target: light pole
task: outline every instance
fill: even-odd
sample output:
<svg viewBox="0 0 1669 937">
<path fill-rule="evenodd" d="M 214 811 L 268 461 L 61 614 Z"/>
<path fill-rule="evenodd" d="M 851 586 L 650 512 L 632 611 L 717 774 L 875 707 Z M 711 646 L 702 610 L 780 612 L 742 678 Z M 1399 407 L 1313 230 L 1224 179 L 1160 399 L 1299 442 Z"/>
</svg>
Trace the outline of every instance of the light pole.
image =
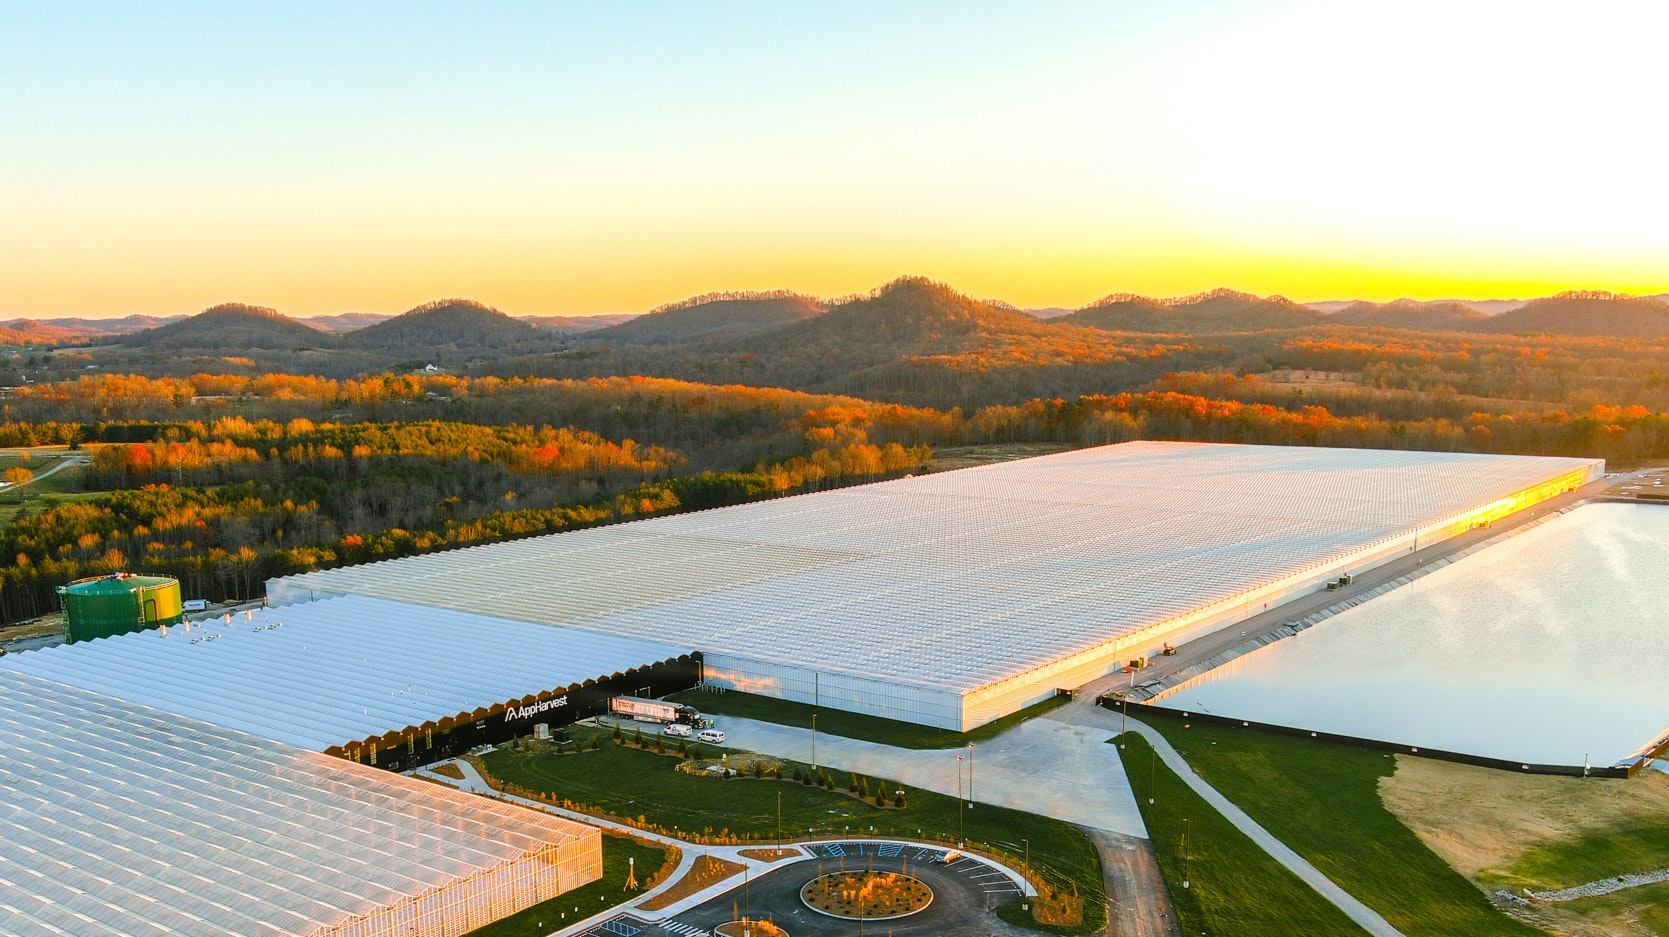
<svg viewBox="0 0 1669 937">
<path fill-rule="evenodd" d="M 781 838 L 781 790 L 777 791 L 777 813 L 776 836 L 780 844 Z"/>
<path fill-rule="evenodd" d="M 1185 828 L 1182 840 L 1182 849 L 1185 868 L 1183 882 L 1183 889 L 1190 889 L 1189 862 L 1189 854 L 1188 841 L 1190 825 L 1190 818 L 1185 818 L 1184 822 Z"/>
<path fill-rule="evenodd" d="M 974 807 L 974 743 L 970 742 L 967 744 L 968 754 L 968 806 L 970 810 Z"/>
<path fill-rule="evenodd" d="M 813 712 L 811 722 L 811 758 L 813 773 L 817 768 L 816 745 L 816 726 L 817 714 Z"/>
<path fill-rule="evenodd" d="M 964 838 L 963 810 L 964 806 L 962 765 L 963 756 L 959 753 L 956 757 L 958 776 L 958 810 L 959 828 L 958 845 L 960 846 Z"/>
<path fill-rule="evenodd" d="M 1148 803 L 1153 806 L 1155 800 L 1156 766 L 1156 749 L 1150 748 L 1150 782 Z"/>
<path fill-rule="evenodd" d="M 1029 887 L 1029 839 L 1023 839 L 1024 858 L 1023 861 L 1023 888 L 1022 893 L 1024 897 L 1024 889 Z"/>
</svg>

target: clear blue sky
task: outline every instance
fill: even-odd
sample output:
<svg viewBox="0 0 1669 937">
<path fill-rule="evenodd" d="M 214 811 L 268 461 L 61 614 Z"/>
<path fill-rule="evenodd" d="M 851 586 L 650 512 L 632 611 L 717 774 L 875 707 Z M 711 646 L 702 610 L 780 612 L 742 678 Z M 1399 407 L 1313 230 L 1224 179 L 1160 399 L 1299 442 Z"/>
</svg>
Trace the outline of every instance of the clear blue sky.
<svg viewBox="0 0 1669 937">
<path fill-rule="evenodd" d="M 777 288 L 841 294 L 912 272 L 1020 303 L 1076 305 L 1117 289 L 1171 294 L 1225 285 L 1304 298 L 1514 294 L 1577 286 L 1662 290 L 1668 254 L 1657 40 L 1669 30 L 1661 4 L 1334 3 L 676 4 L 40 4 L 0 6 L 1 223 L 0 317 L 185 312 L 225 299 L 260 303 L 298 314 L 361 310 L 396 311 L 437 296 L 469 295 L 518 313 L 630 311 L 711 289 Z"/>
</svg>

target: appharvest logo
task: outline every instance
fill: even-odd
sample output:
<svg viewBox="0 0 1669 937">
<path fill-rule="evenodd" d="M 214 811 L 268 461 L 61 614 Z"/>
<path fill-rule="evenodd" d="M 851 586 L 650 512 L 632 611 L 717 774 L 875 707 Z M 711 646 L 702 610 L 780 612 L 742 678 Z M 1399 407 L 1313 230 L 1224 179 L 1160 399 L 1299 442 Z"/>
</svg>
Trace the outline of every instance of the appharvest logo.
<svg viewBox="0 0 1669 937">
<path fill-rule="evenodd" d="M 506 713 L 506 722 L 527 718 L 551 710 L 568 705 L 568 698 L 564 696 L 543 700 L 527 706 L 507 708 Z"/>
</svg>

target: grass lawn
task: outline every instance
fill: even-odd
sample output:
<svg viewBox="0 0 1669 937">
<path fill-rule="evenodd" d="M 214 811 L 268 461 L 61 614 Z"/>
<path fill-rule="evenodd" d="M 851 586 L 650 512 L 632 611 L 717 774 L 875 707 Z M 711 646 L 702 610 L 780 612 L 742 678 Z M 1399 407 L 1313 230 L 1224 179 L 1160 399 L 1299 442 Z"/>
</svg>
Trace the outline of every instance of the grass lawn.
<svg viewBox="0 0 1669 937">
<path fill-rule="evenodd" d="M 708 714 L 733 716 L 809 729 L 816 713 L 818 732 L 910 749 L 949 749 L 985 741 L 1026 720 L 1048 712 L 1068 702 L 1066 697 L 1052 698 L 965 733 L 918 725 L 905 722 L 734 691 L 719 693 L 691 689 L 668 697 Z"/>
<path fill-rule="evenodd" d="M 1146 824 L 1183 933 L 1280 937 L 1288 935 L 1365 935 L 1364 930 L 1240 832 L 1161 763 L 1155 763 L 1150 745 L 1140 736 L 1130 732 L 1120 754 Z"/>
<path fill-rule="evenodd" d="M 1669 867 L 1669 818 L 1656 818 L 1633 825 L 1553 840 L 1529 850 L 1510 866 L 1502 883 L 1542 890 L 1555 890 L 1615 876 Z"/>
<path fill-rule="evenodd" d="M 469 933 L 466 937 L 543 937 L 565 925 L 585 918 L 631 899 L 641 892 L 624 892 L 623 885 L 628 875 L 628 859 L 635 859 L 637 876 L 640 883 L 653 876 L 666 859 L 668 849 L 629 838 L 605 833 L 602 838 L 603 876 L 594 882 Z"/>
<path fill-rule="evenodd" d="M 81 466 L 69 467 L 44 477 L 38 477 L 27 486 L 31 500 L 42 495 L 102 494 L 107 492 L 88 493 L 82 491 L 82 480 L 86 469 Z"/>
<path fill-rule="evenodd" d="M 1529 937 L 1542 933 L 1496 910 L 1480 891 L 1431 850 L 1385 808 L 1378 791 L 1379 780 L 1393 771 L 1396 763 L 1390 755 L 1364 749 L 1237 728 L 1197 724 L 1185 729 L 1182 721 L 1156 716 L 1147 720 L 1180 750 L 1197 773 L 1293 850 L 1409 937 L 1491 937 Z"/>
<path fill-rule="evenodd" d="M 1601 897 L 1562 903 L 1558 906 L 1594 921 L 1610 925 L 1612 933 L 1649 933 L 1659 935 L 1669 935 L 1669 883 L 1660 883 L 1626 890 Z"/>
<path fill-rule="evenodd" d="M 880 808 L 840 792 L 786 781 L 699 777 L 674 770 L 679 759 L 604 741 L 600 749 L 562 755 L 499 750 L 485 756 L 483 762 L 497 778 L 528 790 L 546 792 L 621 817 L 636 818 L 679 832 L 720 833 L 769 839 L 776 838 L 779 796 L 782 834 L 786 837 L 860 835 L 894 835 L 957 840 L 959 825 L 958 798 L 907 788 L 904 808 Z M 1104 888 L 1099 857 L 1091 840 L 1063 821 L 980 803 L 978 810 L 964 810 L 960 822 L 966 841 L 1019 856 L 1029 839 L 1031 866 L 1057 883 L 1074 885 L 1085 900 L 1087 923 L 1098 929 L 1104 923 Z M 835 775 L 836 785 L 846 783 L 848 775 Z M 879 781 L 870 776 L 872 790 Z"/>
</svg>

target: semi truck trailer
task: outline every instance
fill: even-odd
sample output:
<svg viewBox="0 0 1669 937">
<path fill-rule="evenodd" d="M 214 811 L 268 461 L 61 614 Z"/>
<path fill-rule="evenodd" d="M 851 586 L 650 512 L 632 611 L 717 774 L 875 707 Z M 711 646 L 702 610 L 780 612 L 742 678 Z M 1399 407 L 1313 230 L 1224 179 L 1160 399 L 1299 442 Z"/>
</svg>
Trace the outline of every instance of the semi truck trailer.
<svg viewBox="0 0 1669 937">
<path fill-rule="evenodd" d="M 628 696 L 619 696 L 611 699 L 609 704 L 610 712 L 635 719 L 660 723 L 680 723 L 699 727 L 704 723 L 701 713 L 692 707 L 668 701 Z"/>
</svg>

